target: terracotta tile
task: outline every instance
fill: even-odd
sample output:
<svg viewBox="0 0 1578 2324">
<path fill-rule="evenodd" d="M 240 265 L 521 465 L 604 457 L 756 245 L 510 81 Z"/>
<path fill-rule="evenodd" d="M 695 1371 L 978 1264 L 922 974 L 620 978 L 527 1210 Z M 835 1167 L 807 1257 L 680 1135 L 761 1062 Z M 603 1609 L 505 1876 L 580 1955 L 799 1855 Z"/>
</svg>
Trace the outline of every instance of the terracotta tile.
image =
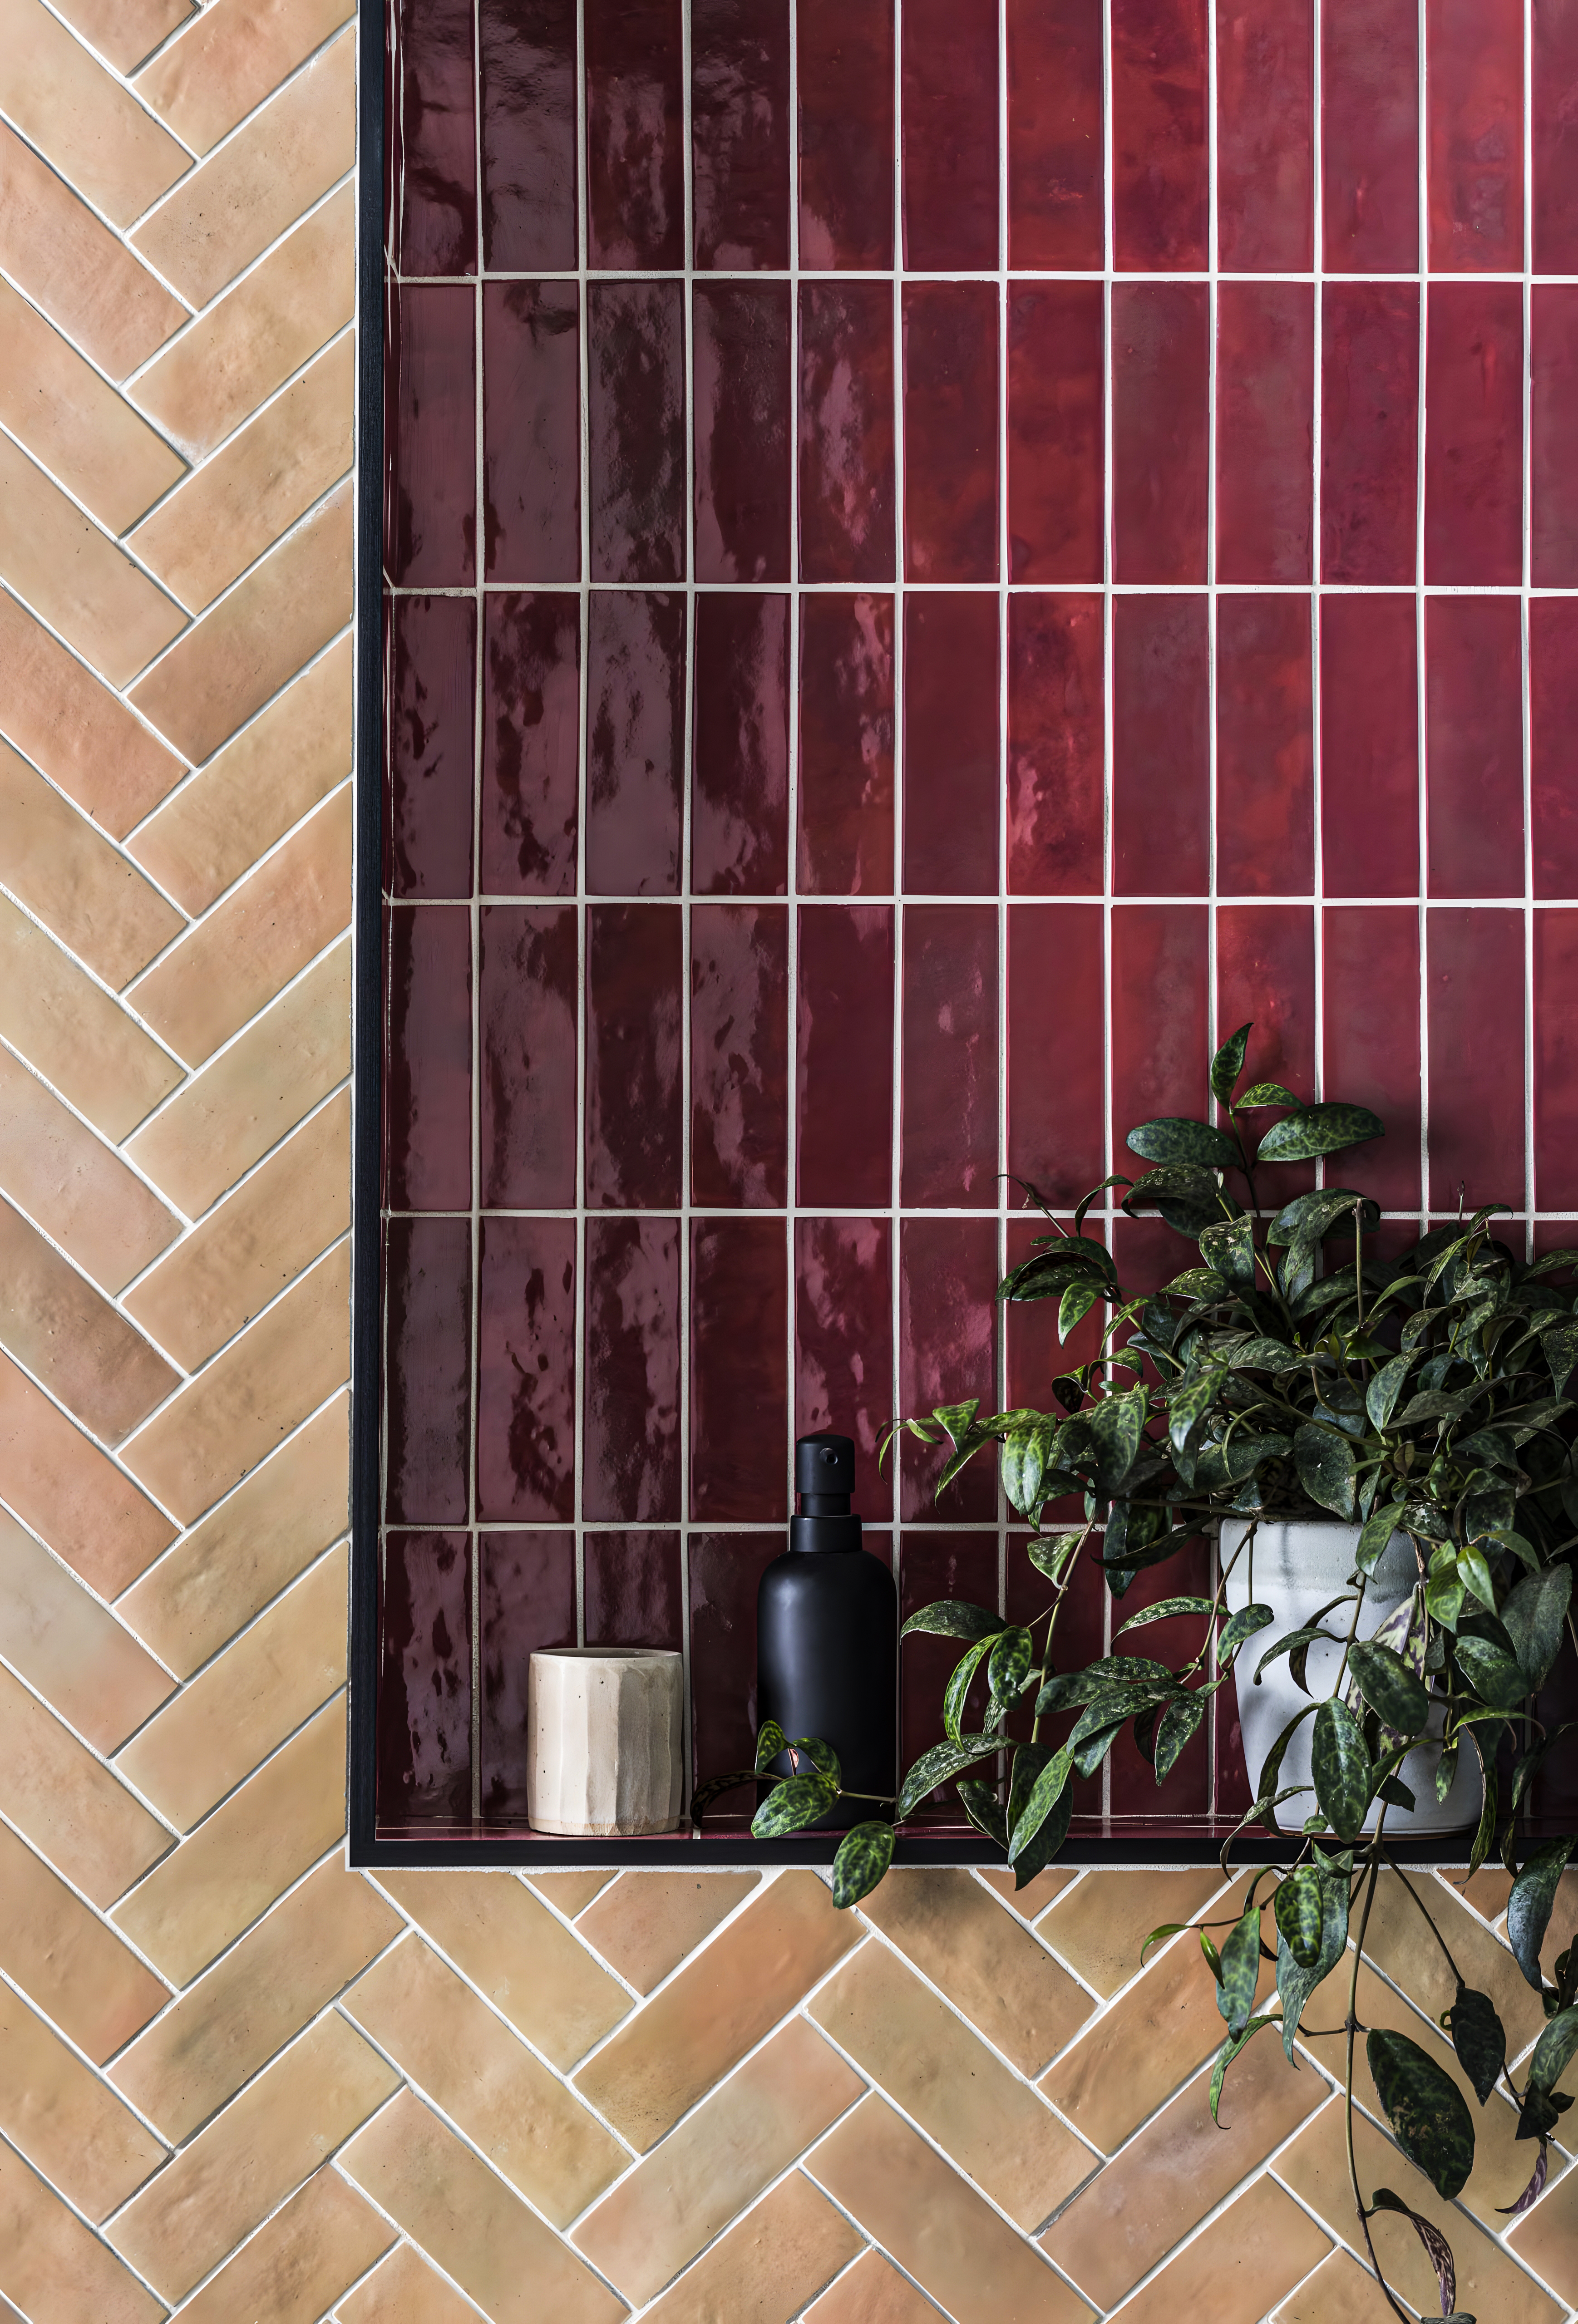
<svg viewBox="0 0 1578 2324">
<path fill-rule="evenodd" d="M 760 1873 L 642 1872 L 624 1875 L 577 1919 L 577 1931 L 639 1993 L 648 1994 L 760 1883 Z"/>
<path fill-rule="evenodd" d="M 327 1706 L 165 1861 L 119 1908 L 117 1922 L 143 1952 L 171 1978 L 183 1984 L 200 1970 L 327 1850 L 344 1829 L 345 1706 L 343 1699 Z"/>
<path fill-rule="evenodd" d="M 0 0 L 0 107 L 69 185 L 115 226 L 126 228 L 192 166 L 189 153 L 37 0 Z"/>
<path fill-rule="evenodd" d="M 353 166 L 355 148 L 355 42 L 349 32 L 297 75 L 209 160 L 201 165 L 132 235 L 133 244 L 193 307 L 204 307 Z"/>
<path fill-rule="evenodd" d="M 20 1517 L 103 1596 L 112 1596 L 135 1578 L 173 1537 L 174 1526 L 110 1461 L 6 1358 L 0 1354 L 0 1493 Z"/>
<path fill-rule="evenodd" d="M 93 1746 L 106 1752 L 144 1720 L 171 1692 L 175 1683 L 106 1608 L 83 1588 L 68 1568 L 0 1510 L 0 1563 L 5 1574 L 5 1590 L 0 1596 L 0 1654 Z"/>
<path fill-rule="evenodd" d="M 156 2324 L 164 2313 L 162 2306 L 11 2150 L 0 2143 L 0 2288 L 25 2305 L 27 2315 L 59 2319 L 59 2324 Z"/>
<path fill-rule="evenodd" d="M 244 2316 L 253 2324 L 316 2324 L 329 2302 L 359 2277 L 396 2240 L 396 2231 L 333 2171 L 324 2168 L 306 2183 L 182 2310 L 183 2324 L 235 2324 Z"/>
<path fill-rule="evenodd" d="M 112 2244 L 169 2299 L 181 2296 L 211 2270 L 398 2088 L 398 2077 L 346 2020 L 331 2012 L 280 2056 L 122 2212 L 106 2232 Z"/>
<path fill-rule="evenodd" d="M 153 353 L 188 319 L 188 310 L 28 147 L 7 127 L 0 126 L 0 266 L 63 332 L 114 380 L 119 382 Z"/>
<path fill-rule="evenodd" d="M 826 1884 L 807 1869 L 780 1873 L 700 1956 L 691 1961 L 590 2061 L 579 2079 L 584 2094 L 639 2151 L 647 2150 L 823 1976 L 862 1934 L 854 1914 L 835 1913 Z"/>
<path fill-rule="evenodd" d="M 354 651 L 348 632 L 271 704 L 153 815 L 136 835 L 130 851 L 189 914 L 197 915 L 247 871 L 262 853 L 351 770 Z"/>
<path fill-rule="evenodd" d="M 342 1396 L 304 1427 L 119 1600 L 115 1610 L 179 1675 L 189 1676 L 345 1529 L 347 1517 L 348 1399 Z"/>
<path fill-rule="evenodd" d="M 137 381 L 134 401 L 189 458 L 209 452 L 351 319 L 355 306 L 355 204 L 353 189 L 345 188 L 309 217 Z"/>
<path fill-rule="evenodd" d="M 0 725 L 25 754 L 113 836 L 122 837 L 173 788 L 183 771 L 181 761 L 12 597 L 0 590 L 0 656 L 7 671 L 5 696 L 0 702 Z"/>
<path fill-rule="evenodd" d="M 198 152 L 204 153 L 266 97 L 355 12 L 355 0 L 217 0 L 145 69 L 136 81 L 138 94 Z"/>
<path fill-rule="evenodd" d="M 9 747 L 0 742 L 0 813 L 6 833 L 5 885 L 74 954 L 114 988 L 122 987 L 182 929 L 183 918 L 127 859 L 107 843 L 92 825 Z"/>
<path fill-rule="evenodd" d="M 339 2157 L 340 2167 L 466 2291 L 495 2324 L 538 2324 L 548 2315 L 567 2324 L 614 2324 L 625 2312 L 614 2297 L 408 2089 Z"/>
<path fill-rule="evenodd" d="M 629 2153 L 420 1939 L 413 1938 L 387 1953 L 352 1989 L 344 2006 L 410 2080 L 429 2097 L 518 2190 L 555 2226 L 563 2229 L 629 2164 Z"/>
<path fill-rule="evenodd" d="M 1175 2324 L 1178 2317 L 1209 2313 L 1213 2324 L 1259 2324 L 1278 2298 L 1313 2269 L 1332 2248 L 1329 2240 L 1279 2187 L 1263 2178 L 1215 2220 L 1134 2298 L 1116 2312 L 1121 2324 Z"/>
<path fill-rule="evenodd" d="M 934 2324 L 939 2311 L 882 2254 L 869 2248 L 852 2268 L 848 2269 L 807 2312 L 806 2324 Z"/>
<path fill-rule="evenodd" d="M 1014 1874 L 1002 1867 L 977 1868 L 979 1877 L 1024 1921 L 1033 1921 L 1077 1878 L 1076 1873 L 1050 1868 L 1036 1876 L 1023 1889 L 1016 1889 Z"/>
<path fill-rule="evenodd" d="M 94 1280 L 113 1293 L 143 1269 L 180 1231 L 178 1222 L 115 1154 L 9 1052 L 0 1047 L 0 1185 Z"/>
<path fill-rule="evenodd" d="M 383 1873 L 380 1884 L 418 1927 L 553 2065 L 566 2067 L 621 2021 L 630 2007 L 629 1997 L 523 1884 L 507 1873 L 443 1871 Z"/>
<path fill-rule="evenodd" d="M 180 1384 L 180 1376 L 107 1300 L 67 1262 L 10 1204 L 0 1197 L 0 1270 L 7 1287 L 0 1335 L 12 1355 L 106 1445 L 116 1444 Z"/>
<path fill-rule="evenodd" d="M 0 420 L 113 533 L 121 533 L 182 475 L 184 465 L 177 455 L 28 302 L 0 282 L 0 335 L 11 351 L 0 385 Z"/>
<path fill-rule="evenodd" d="M 350 948 L 347 942 L 314 967 L 253 1024 L 127 1147 L 133 1159 L 171 1200 L 196 1218 L 346 1077 L 350 1065 Z"/>
<path fill-rule="evenodd" d="M 574 1919 L 594 1897 L 603 1890 L 615 1875 L 605 1869 L 592 1869 L 584 1871 L 535 1873 L 529 1876 L 531 1886 L 568 1918 Z"/>
<path fill-rule="evenodd" d="M 61 0 L 59 13 L 117 69 L 126 74 L 146 57 L 191 13 L 191 0 Z"/>
<path fill-rule="evenodd" d="M 804 2021 L 796 2017 L 707 2098 L 576 2229 L 575 2243 L 634 2305 L 655 2295 L 834 2121 L 865 2093 L 863 2081 Z"/>
<path fill-rule="evenodd" d="M 82 1113 L 110 1138 L 121 1139 L 182 1078 L 179 1066 L 76 963 L 7 899 L 0 896 L 0 1033 Z"/>
<path fill-rule="evenodd" d="M 474 2324 L 477 2310 L 429 2266 L 411 2244 L 401 2244 L 335 2311 L 340 2324 Z"/>
<path fill-rule="evenodd" d="M 879 2097 L 872 2095 L 808 2157 L 809 2172 L 946 2310 L 957 2324 L 995 2324 L 1007 2314 L 1032 2324 L 1074 2324 L 1091 2313 L 1085 2302 Z"/>
<path fill-rule="evenodd" d="M 1038 1923 L 1037 1935 L 1103 1997 L 1109 1998 L 1140 1973 L 1141 1946 L 1151 1930 L 1167 1923 L 1187 1920 L 1203 1909 L 1223 1886 L 1219 1873 L 1203 1867 L 1171 1872 L 1088 1872 L 1075 1891 Z"/>
<path fill-rule="evenodd" d="M 1507 2028 L 1509 2056 L 1515 2058 L 1537 2037 L 1546 2022 L 1538 1997 L 1527 1987 L 1509 1949 L 1489 1933 L 1476 1915 L 1464 1909 L 1439 1882 L 1425 1896 L 1430 1910 L 1465 1979 L 1490 1997 Z M 1388 1873 L 1379 1884 L 1366 1938 L 1367 1955 L 1434 2023 L 1455 1998 L 1455 1981 L 1398 1876 Z"/>
<path fill-rule="evenodd" d="M 170 1848 L 172 1836 L 86 1748 L 6 1671 L 0 1669 L 0 1756 L 6 1768 L 6 1813 L 16 1829 L 92 1903 L 106 1908 Z"/>
<path fill-rule="evenodd" d="M 47 2024 L 8 1987 L 0 1985 L 0 2129 L 89 2219 L 99 2220 L 125 2201 L 165 2157 L 166 2148 Z"/>
<path fill-rule="evenodd" d="M 800 2172 L 791 2173 L 712 2246 L 669 2292 L 643 2312 L 643 2324 L 784 2324 L 799 2313 L 804 2301 L 841 2268 L 861 2246 L 857 2231 Z"/>
<path fill-rule="evenodd" d="M 0 574 L 43 619 L 115 686 L 124 686 L 186 626 L 185 613 L 137 568 L 118 545 L 85 516 L 21 447 L 0 437 Z"/>
<path fill-rule="evenodd" d="M 78 2048 L 97 2063 L 111 2056 L 169 1999 L 168 1990 L 106 1924 L 97 1919 L 20 1839 L 0 1825 L 0 1968 Z"/>
<path fill-rule="evenodd" d="M 1509 2240 L 1517 2255 L 1555 2289 L 1572 2306 L 1578 2305 L 1578 2173 L 1567 2173 L 1559 2185 L 1548 2190 L 1533 2210 L 1509 2230 Z M 1527 2157 L 1529 2151 L 1526 2144 L 1521 2153 Z"/>
<path fill-rule="evenodd" d="M 1493 1924 L 1499 1922 L 1505 1912 L 1511 1887 L 1511 1877 L 1499 1866 L 1485 1866 L 1460 1886 L 1460 1876 L 1445 1875 L 1453 1890 L 1484 1919 Z"/>
<path fill-rule="evenodd" d="M 1396 2315 L 1368 2270 L 1340 2246 L 1276 2309 L 1269 2324 L 1392 2324 Z"/>
<path fill-rule="evenodd" d="M 401 1932 L 400 1919 L 365 1879 L 346 1870 L 337 1856 L 323 1862 L 115 2061 L 110 2079 L 172 2141 L 185 2138 L 278 2052 Z"/>
<path fill-rule="evenodd" d="M 1026 2073 L 1038 2072 L 1070 2039 L 1094 2006 L 1045 1948 L 962 1871 L 913 1869 L 892 1874 L 861 1910 L 961 2010 L 979 2033 Z"/>
</svg>

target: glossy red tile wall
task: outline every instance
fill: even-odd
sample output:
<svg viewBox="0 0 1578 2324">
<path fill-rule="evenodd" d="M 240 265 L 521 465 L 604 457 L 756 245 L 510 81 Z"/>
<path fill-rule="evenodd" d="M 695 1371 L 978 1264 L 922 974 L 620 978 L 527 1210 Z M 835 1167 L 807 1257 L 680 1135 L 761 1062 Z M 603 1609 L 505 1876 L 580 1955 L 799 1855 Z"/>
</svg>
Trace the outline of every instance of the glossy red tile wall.
<svg viewBox="0 0 1578 2324">
<path fill-rule="evenodd" d="M 962 1396 L 1044 1401 L 1061 1354 L 1038 1310 L 1000 1330 L 993 1280 L 1027 1246 L 1011 1172 L 1067 1208 L 1113 1164 L 1133 1118 L 1197 1106 L 1213 1043 L 1253 1016 L 1261 1071 L 1376 1104 L 1389 1133 L 1365 1167 L 1397 1222 L 1500 1195 L 1530 1236 L 1573 1240 L 1573 1002 L 1578 992 L 1578 16 L 1546 0 L 391 0 L 401 20 L 388 244 L 384 1637 L 380 1812 L 392 1825 L 519 1824 L 524 1655 L 556 1638 L 681 1644 L 691 1658 L 694 1764 L 705 1778 L 748 1748 L 755 1582 L 781 1538 L 796 1430 L 846 1427 L 860 1445 L 860 1506 L 909 1604 L 945 1588 L 1022 1606 L 1031 1572 L 984 1471 L 934 1505 L 923 1461 L 878 1473 L 876 1443 L 891 1413 Z M 1175 1821 L 1231 1811 L 1242 1766 L 1227 1725 L 1165 1797 Z M 1146 1771 L 1117 1762 L 1081 1812 L 1155 1822 Z M 1121 1267 L 1138 1275 L 1177 1258 L 1163 1230 L 1109 1221 Z M 940 1671 L 920 1652 L 904 1706 L 909 1740 L 928 1735 Z M 1094 1651 L 1108 1618 L 1094 1580 L 1078 1604 Z"/>
</svg>

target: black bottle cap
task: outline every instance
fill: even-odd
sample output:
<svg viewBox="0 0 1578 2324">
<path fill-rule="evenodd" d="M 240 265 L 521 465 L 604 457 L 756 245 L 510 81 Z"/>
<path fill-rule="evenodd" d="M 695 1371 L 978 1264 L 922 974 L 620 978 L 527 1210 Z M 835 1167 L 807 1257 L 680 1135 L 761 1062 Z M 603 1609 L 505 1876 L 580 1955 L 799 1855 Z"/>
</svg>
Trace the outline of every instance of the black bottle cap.
<svg viewBox="0 0 1578 2324">
<path fill-rule="evenodd" d="M 797 1441 L 795 1484 L 804 1516 L 848 1514 L 854 1486 L 854 1443 L 848 1436 L 826 1432 L 800 1436 Z"/>
</svg>

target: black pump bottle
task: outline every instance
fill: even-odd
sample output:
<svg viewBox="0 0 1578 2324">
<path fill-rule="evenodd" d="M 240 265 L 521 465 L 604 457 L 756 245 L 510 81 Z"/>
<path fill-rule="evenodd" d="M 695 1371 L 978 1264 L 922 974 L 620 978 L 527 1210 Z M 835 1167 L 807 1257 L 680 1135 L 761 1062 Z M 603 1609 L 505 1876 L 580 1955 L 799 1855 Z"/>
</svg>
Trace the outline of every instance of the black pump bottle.
<svg viewBox="0 0 1578 2324">
<path fill-rule="evenodd" d="M 758 1703 L 760 1719 L 776 1719 L 788 1738 L 818 1738 L 837 1751 L 845 1785 L 878 1799 L 841 1799 L 813 1829 L 839 1830 L 881 1816 L 896 1788 L 897 1592 L 889 1565 L 863 1549 L 861 1519 L 849 1508 L 854 1486 L 854 1447 L 852 1440 L 834 1433 L 799 1437 L 796 1450 L 796 1487 L 800 1510 L 789 1519 L 790 1549 L 767 1567 L 760 1584 L 758 1613 Z M 791 1773 L 787 1755 L 780 1755 L 772 1772 Z"/>
</svg>

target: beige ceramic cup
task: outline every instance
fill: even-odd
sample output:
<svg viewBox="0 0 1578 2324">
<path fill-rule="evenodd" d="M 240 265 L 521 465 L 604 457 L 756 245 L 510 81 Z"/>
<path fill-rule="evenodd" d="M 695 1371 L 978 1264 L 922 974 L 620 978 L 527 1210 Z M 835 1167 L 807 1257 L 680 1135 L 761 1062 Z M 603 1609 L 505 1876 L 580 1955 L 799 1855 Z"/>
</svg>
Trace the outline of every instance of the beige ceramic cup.
<svg viewBox="0 0 1578 2324">
<path fill-rule="evenodd" d="M 528 1814 L 532 1830 L 564 1837 L 626 1836 L 671 1831 L 678 1825 L 683 1792 L 683 1660 L 679 1653 L 652 1648 L 595 1647 L 540 1650 L 531 1655 L 528 1695 Z"/>
</svg>

